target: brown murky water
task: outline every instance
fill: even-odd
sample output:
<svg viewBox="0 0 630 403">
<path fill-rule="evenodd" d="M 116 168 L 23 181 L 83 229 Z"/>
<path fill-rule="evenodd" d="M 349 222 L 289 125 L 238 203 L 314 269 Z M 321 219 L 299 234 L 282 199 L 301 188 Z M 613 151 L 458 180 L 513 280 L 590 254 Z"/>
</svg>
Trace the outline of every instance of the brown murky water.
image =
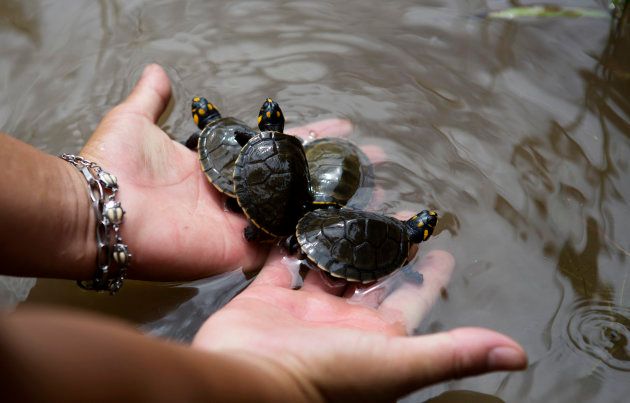
<svg viewBox="0 0 630 403">
<path fill-rule="evenodd" d="M 379 210 L 390 213 L 425 206 L 438 208 L 442 214 L 441 231 L 426 247 L 450 250 L 457 258 L 457 269 L 445 299 L 439 302 L 419 331 L 437 331 L 465 325 L 484 326 L 507 333 L 523 344 L 532 359 L 529 370 L 514 374 L 501 373 L 443 383 L 416 393 L 407 401 L 423 401 L 437 395 L 472 396 L 472 391 L 492 395 L 485 401 L 623 401 L 630 391 L 630 273 L 629 155 L 630 145 L 630 24 L 603 18 L 562 18 L 499 20 L 484 18 L 488 10 L 508 7 L 519 2 L 491 1 L 310 2 L 102 1 L 98 2 L 3 0 L 0 4 L 0 129 L 51 153 L 77 152 L 104 113 L 123 98 L 147 62 L 164 65 L 174 84 L 174 102 L 162 126 L 176 138 L 184 138 L 194 129 L 188 111 L 190 97 L 200 92 L 237 117 L 254 117 L 261 100 L 270 95 L 280 100 L 291 125 L 335 116 L 348 118 L 356 125 L 351 139 L 362 145 L 377 144 L 387 152 L 387 161 L 376 167 L 377 183 L 386 191 Z M 85 307 L 131 319 L 150 332 L 179 339 L 188 339 L 202 320 L 243 286 L 243 278 L 237 272 L 216 280 L 179 285 L 130 283 L 117 298 L 80 292 L 70 281 L 38 281 L 27 300 Z M 557 1 L 552 3 L 604 9 L 606 1 Z"/>
</svg>

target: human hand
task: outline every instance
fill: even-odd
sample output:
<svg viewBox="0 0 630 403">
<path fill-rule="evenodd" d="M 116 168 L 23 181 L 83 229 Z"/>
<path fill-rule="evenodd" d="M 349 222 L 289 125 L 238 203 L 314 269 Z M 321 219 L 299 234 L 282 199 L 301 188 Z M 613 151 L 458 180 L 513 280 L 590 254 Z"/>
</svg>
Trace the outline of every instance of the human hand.
<svg viewBox="0 0 630 403">
<path fill-rule="evenodd" d="M 216 352 L 228 352 L 256 362 L 274 379 L 284 378 L 288 391 L 299 389 L 307 400 L 320 401 L 392 401 L 422 387 L 448 379 L 493 371 L 523 369 L 527 361 L 524 350 L 515 342 L 502 334 L 479 328 L 462 328 L 436 334 L 408 337 L 407 333 L 418 325 L 449 280 L 454 264 L 452 255 L 441 251 L 432 251 L 414 268 L 423 274 L 424 282 L 420 284 L 406 283 L 388 293 L 368 294 L 366 298 L 352 302 L 353 287 L 343 288 L 331 287 L 316 271 L 309 271 L 300 290 L 291 290 L 292 277 L 278 252 L 273 252 L 264 268 L 249 287 L 206 321 L 196 336 L 192 346 Z"/>
<path fill-rule="evenodd" d="M 119 199 L 126 212 L 125 221 L 121 228 L 123 237 L 134 257 L 128 273 L 130 277 L 147 280 L 187 280 L 210 276 L 241 267 L 246 271 L 260 268 L 267 257 L 269 247 L 245 241 L 242 231 L 246 225 L 245 216 L 225 211 L 223 197 L 208 181 L 200 168 L 197 154 L 172 139 L 155 124 L 166 107 L 171 95 L 169 79 L 160 66 L 149 65 L 127 99 L 107 114 L 81 152 L 82 156 L 97 163 L 105 170 L 117 176 L 119 184 Z M 346 120 L 331 119 L 295 129 L 296 134 L 304 134 L 312 130 L 322 135 L 340 135 L 352 129 Z"/>
</svg>

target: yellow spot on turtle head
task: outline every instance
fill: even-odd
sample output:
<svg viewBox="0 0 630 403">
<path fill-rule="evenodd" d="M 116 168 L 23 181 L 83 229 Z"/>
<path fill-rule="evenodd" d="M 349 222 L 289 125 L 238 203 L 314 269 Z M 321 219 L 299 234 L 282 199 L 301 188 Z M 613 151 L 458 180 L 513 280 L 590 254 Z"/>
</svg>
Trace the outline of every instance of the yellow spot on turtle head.
<svg viewBox="0 0 630 403">
<path fill-rule="evenodd" d="M 424 231 L 423 240 L 427 240 L 429 236 L 429 231 L 425 229 Z"/>
<path fill-rule="evenodd" d="M 199 115 L 203 116 L 206 113 L 204 109 L 199 109 Z"/>
<path fill-rule="evenodd" d="M 260 123 L 262 119 L 262 115 L 259 115 L 257 120 L 258 122 L 259 123 Z"/>
<path fill-rule="evenodd" d="M 200 98 L 198 97 L 196 97 L 194 98 L 193 99 L 194 102 L 199 102 L 200 100 Z"/>
<path fill-rule="evenodd" d="M 199 123 L 199 118 L 197 114 L 195 114 L 193 115 L 193 119 L 196 125 L 197 124 Z"/>
<path fill-rule="evenodd" d="M 274 102 L 273 101 L 271 98 L 267 98 L 266 101 L 270 103 Z"/>
<path fill-rule="evenodd" d="M 266 117 L 269 118 L 271 117 L 271 112 L 269 111 L 266 112 Z"/>
</svg>

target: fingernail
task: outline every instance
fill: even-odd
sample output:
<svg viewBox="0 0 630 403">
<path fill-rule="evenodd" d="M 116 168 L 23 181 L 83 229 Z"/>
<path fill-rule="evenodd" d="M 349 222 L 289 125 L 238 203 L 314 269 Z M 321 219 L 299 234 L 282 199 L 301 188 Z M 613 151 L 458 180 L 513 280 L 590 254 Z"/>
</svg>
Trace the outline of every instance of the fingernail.
<svg viewBox="0 0 630 403">
<path fill-rule="evenodd" d="M 148 64 L 150 65 L 145 66 L 142 73 L 140 78 L 142 79 L 143 78 L 147 75 L 148 75 L 150 70 L 153 68 L 153 64 Z"/>
<path fill-rule="evenodd" d="M 510 347 L 498 347 L 491 350 L 487 355 L 488 365 L 491 370 L 512 370 L 525 368 L 527 364 L 527 359 L 523 351 Z"/>
</svg>

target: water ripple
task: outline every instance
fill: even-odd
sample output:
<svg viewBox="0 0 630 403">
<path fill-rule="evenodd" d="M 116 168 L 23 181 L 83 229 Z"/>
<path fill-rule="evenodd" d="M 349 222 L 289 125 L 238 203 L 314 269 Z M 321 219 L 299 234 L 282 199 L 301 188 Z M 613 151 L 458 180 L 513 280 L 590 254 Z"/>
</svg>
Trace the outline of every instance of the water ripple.
<svg viewBox="0 0 630 403">
<path fill-rule="evenodd" d="M 630 347 L 627 343 L 630 339 L 630 308 L 601 302 L 582 301 L 573 310 L 567 326 L 568 335 L 574 349 L 586 353 L 603 362 L 610 367 L 622 371 L 630 371 Z"/>
</svg>

